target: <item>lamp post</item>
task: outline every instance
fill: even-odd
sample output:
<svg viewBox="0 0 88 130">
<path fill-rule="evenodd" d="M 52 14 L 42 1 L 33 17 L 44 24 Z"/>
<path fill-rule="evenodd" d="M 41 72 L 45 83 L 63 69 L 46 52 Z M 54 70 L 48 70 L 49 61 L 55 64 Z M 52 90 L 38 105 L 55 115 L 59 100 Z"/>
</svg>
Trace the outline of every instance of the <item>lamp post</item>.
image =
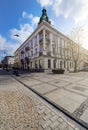
<svg viewBox="0 0 88 130">
<path fill-rule="evenodd" d="M 16 34 L 13 36 L 20 37 L 18 36 L 20 35 Z"/>
</svg>

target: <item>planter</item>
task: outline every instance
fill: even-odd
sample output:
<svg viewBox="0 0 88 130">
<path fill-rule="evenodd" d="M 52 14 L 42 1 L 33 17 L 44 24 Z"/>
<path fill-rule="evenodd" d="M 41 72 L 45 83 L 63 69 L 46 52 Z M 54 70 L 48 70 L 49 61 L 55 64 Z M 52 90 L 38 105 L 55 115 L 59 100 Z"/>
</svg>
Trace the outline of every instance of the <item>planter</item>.
<svg viewBox="0 0 88 130">
<path fill-rule="evenodd" d="M 66 70 L 60 69 L 54 69 L 51 71 L 55 74 L 64 74 L 64 71 Z"/>
</svg>

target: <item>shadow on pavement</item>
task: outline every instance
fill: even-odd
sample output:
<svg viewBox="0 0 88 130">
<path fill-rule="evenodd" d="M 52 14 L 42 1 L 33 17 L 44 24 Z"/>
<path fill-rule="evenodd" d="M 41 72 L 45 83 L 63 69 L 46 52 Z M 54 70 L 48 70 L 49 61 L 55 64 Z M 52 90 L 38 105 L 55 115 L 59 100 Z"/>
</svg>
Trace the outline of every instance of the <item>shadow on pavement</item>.
<svg viewBox="0 0 88 130">
<path fill-rule="evenodd" d="M 21 75 L 24 74 L 29 74 L 30 72 L 26 70 L 25 71 L 21 70 L 8 69 L 4 69 L 0 68 L 0 75 L 14 75 L 19 76 L 21 73 Z"/>
</svg>

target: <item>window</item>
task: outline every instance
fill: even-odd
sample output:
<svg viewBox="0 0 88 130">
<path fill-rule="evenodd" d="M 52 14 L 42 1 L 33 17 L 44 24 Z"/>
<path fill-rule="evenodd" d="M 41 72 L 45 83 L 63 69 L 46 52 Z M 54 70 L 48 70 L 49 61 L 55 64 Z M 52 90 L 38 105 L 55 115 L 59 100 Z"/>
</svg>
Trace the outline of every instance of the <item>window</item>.
<svg viewBox="0 0 88 130">
<path fill-rule="evenodd" d="M 74 63 L 72 61 L 72 67 L 74 67 Z"/>
<path fill-rule="evenodd" d="M 43 47 L 41 45 L 39 51 L 42 52 L 43 52 Z"/>
<path fill-rule="evenodd" d="M 66 47 L 65 46 L 65 42 L 62 38 L 62 48 Z"/>
<path fill-rule="evenodd" d="M 37 42 L 37 37 L 36 35 L 34 39 L 36 45 Z"/>
<path fill-rule="evenodd" d="M 53 55 L 55 55 L 55 48 L 53 48 Z"/>
<path fill-rule="evenodd" d="M 31 41 L 31 48 L 33 48 L 33 41 Z"/>
<path fill-rule="evenodd" d="M 67 71 L 69 71 L 69 62 L 67 62 Z"/>
<path fill-rule="evenodd" d="M 42 68 L 42 60 L 39 60 L 39 68 Z"/>
<path fill-rule="evenodd" d="M 52 34 L 52 42 L 55 42 L 55 36 L 56 35 Z"/>
<path fill-rule="evenodd" d="M 61 46 L 59 52 L 60 50 L 60 56 L 62 56 L 62 49 Z"/>
<path fill-rule="evenodd" d="M 35 68 L 37 68 L 37 61 L 35 61 Z"/>
<path fill-rule="evenodd" d="M 53 60 L 53 67 L 56 68 L 56 60 Z"/>
<path fill-rule="evenodd" d="M 52 60 L 48 59 L 48 68 L 51 68 L 51 61 Z"/>
<path fill-rule="evenodd" d="M 35 55 L 37 55 L 37 47 L 35 50 Z"/>
<path fill-rule="evenodd" d="M 66 61 L 64 61 L 64 68 L 66 68 Z"/>
<path fill-rule="evenodd" d="M 32 62 L 30 62 L 30 67 L 32 70 Z"/>
<path fill-rule="evenodd" d="M 33 56 L 33 51 L 31 51 L 31 56 Z"/>
<path fill-rule="evenodd" d="M 70 61 L 70 67 L 71 69 L 71 65 L 72 65 Z"/>
<path fill-rule="evenodd" d="M 60 69 L 62 69 L 62 61 L 60 61 Z"/>
</svg>

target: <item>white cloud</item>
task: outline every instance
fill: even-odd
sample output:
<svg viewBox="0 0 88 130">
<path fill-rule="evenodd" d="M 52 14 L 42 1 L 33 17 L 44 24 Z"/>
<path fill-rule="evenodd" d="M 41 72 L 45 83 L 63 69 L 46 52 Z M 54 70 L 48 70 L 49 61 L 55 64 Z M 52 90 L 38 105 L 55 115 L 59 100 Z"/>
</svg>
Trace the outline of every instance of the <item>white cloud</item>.
<svg viewBox="0 0 88 130">
<path fill-rule="evenodd" d="M 60 0 L 55 0 L 55 1 L 52 6 L 54 11 L 56 15 L 57 16 L 62 15 L 66 18 L 70 17 L 73 18 L 76 23 L 86 20 L 88 16 L 88 0 L 80 0 L 82 1 L 78 0 L 73 0 L 75 1 L 71 0 L 67 0 L 67 1 L 62 0 L 58 1 Z"/>
<path fill-rule="evenodd" d="M 23 11 L 22 16 L 23 20 L 28 19 L 26 20 L 30 21 L 30 23 L 26 22 L 28 23 L 20 24 L 20 29 L 18 29 L 14 28 L 10 30 L 11 34 L 11 38 L 18 41 L 18 42 L 23 43 L 30 35 L 30 34 L 34 31 L 35 25 L 36 27 L 39 21 L 39 17 L 38 16 L 34 16 L 31 14 L 26 13 L 28 12 Z M 13 35 L 18 34 L 19 36 L 20 37 L 16 37 Z"/>
<path fill-rule="evenodd" d="M 23 10 L 22 16 L 23 18 L 27 18 L 28 16 L 26 12 L 24 11 Z"/>
<path fill-rule="evenodd" d="M 29 19 L 33 18 L 33 15 L 31 14 L 26 13 L 28 12 L 23 11 L 22 14 L 22 18 L 25 19 Z"/>
<path fill-rule="evenodd" d="M 37 0 L 38 4 L 39 2 L 42 7 L 44 6 L 47 6 L 52 5 L 52 4 L 54 0 Z"/>
<path fill-rule="evenodd" d="M 68 17 L 73 19 L 75 22 L 76 23 L 82 22 L 83 21 L 88 20 L 87 17 L 88 19 L 88 0 L 65 0 L 67 1 L 63 0 L 37 0 L 38 4 L 39 2 L 41 6 L 50 6 L 52 10 L 53 12 L 54 10 L 54 12 L 57 17 L 61 15 L 65 17 L 65 18 L 69 18 Z"/>
<path fill-rule="evenodd" d="M 81 45 L 86 49 L 88 50 L 88 27 L 87 29 L 88 23 L 87 25 L 73 28 L 71 32 L 69 33 L 68 37 L 70 37 L 70 39 L 71 39 L 77 43 L 81 43 L 79 44 Z"/>
<path fill-rule="evenodd" d="M 16 28 L 10 30 L 11 34 L 11 38 L 19 42 L 20 43 L 24 42 L 27 38 L 33 31 L 34 30 L 32 26 L 31 25 L 27 23 L 28 24 L 20 24 L 20 29 L 16 29 Z M 20 35 L 18 36 L 20 37 L 13 36 L 16 34 Z"/>
<path fill-rule="evenodd" d="M 40 17 L 36 16 L 34 18 L 32 14 L 30 14 L 29 17 L 30 17 L 32 26 L 35 26 L 36 24 L 36 27 L 39 21 Z"/>
<path fill-rule="evenodd" d="M 76 7 L 76 10 L 75 15 L 73 15 L 73 17 L 76 23 L 77 23 L 88 20 L 88 0 L 81 0 L 80 3 L 79 8 L 78 6 L 78 11 Z"/>
<path fill-rule="evenodd" d="M 33 26 L 34 26 L 38 24 L 39 20 L 40 17 L 36 16 L 31 15 L 33 14 L 28 14 L 27 12 L 23 11 L 22 16 L 23 19 L 27 19 L 31 20 L 32 27 Z"/>
<path fill-rule="evenodd" d="M 0 51 L 6 52 L 6 54 L 11 55 L 13 55 L 13 52 L 18 48 L 19 44 L 16 43 L 12 44 L 12 42 L 7 41 L 4 37 L 0 35 Z"/>
<path fill-rule="evenodd" d="M 57 16 L 59 16 L 62 12 L 61 8 L 60 7 L 60 6 L 62 2 L 62 0 L 55 0 L 55 1 L 52 6 L 52 8 L 54 12 L 56 15 Z"/>
<path fill-rule="evenodd" d="M 50 19 L 51 25 L 51 26 L 55 26 L 55 24 L 54 20 Z"/>
<path fill-rule="evenodd" d="M 88 24 L 84 26 L 84 30 L 82 38 L 82 46 L 87 49 L 88 49 Z"/>
<path fill-rule="evenodd" d="M 36 26 L 39 20 L 39 17 L 35 16 L 31 15 L 33 14 L 28 14 L 28 13 L 24 11 L 22 14 L 22 18 L 20 18 L 20 24 L 19 29 L 15 28 L 10 29 L 10 36 L 11 40 L 10 41 L 5 38 L 4 37 L 0 35 L 0 51 L 6 52 L 8 55 L 13 55 L 13 52 L 27 39 L 31 34 L 34 30 L 35 26 L 35 24 Z M 23 21 L 24 20 L 26 19 L 29 21 L 27 22 Z M 20 35 L 17 37 L 13 35 L 17 35 L 15 34 Z M 21 21 L 24 22 L 22 25 Z M 29 22 L 30 21 L 30 24 Z"/>
<path fill-rule="evenodd" d="M 6 49 L 5 42 L 6 44 L 6 39 L 4 38 L 0 35 L 0 50 L 2 50 Z"/>
</svg>

